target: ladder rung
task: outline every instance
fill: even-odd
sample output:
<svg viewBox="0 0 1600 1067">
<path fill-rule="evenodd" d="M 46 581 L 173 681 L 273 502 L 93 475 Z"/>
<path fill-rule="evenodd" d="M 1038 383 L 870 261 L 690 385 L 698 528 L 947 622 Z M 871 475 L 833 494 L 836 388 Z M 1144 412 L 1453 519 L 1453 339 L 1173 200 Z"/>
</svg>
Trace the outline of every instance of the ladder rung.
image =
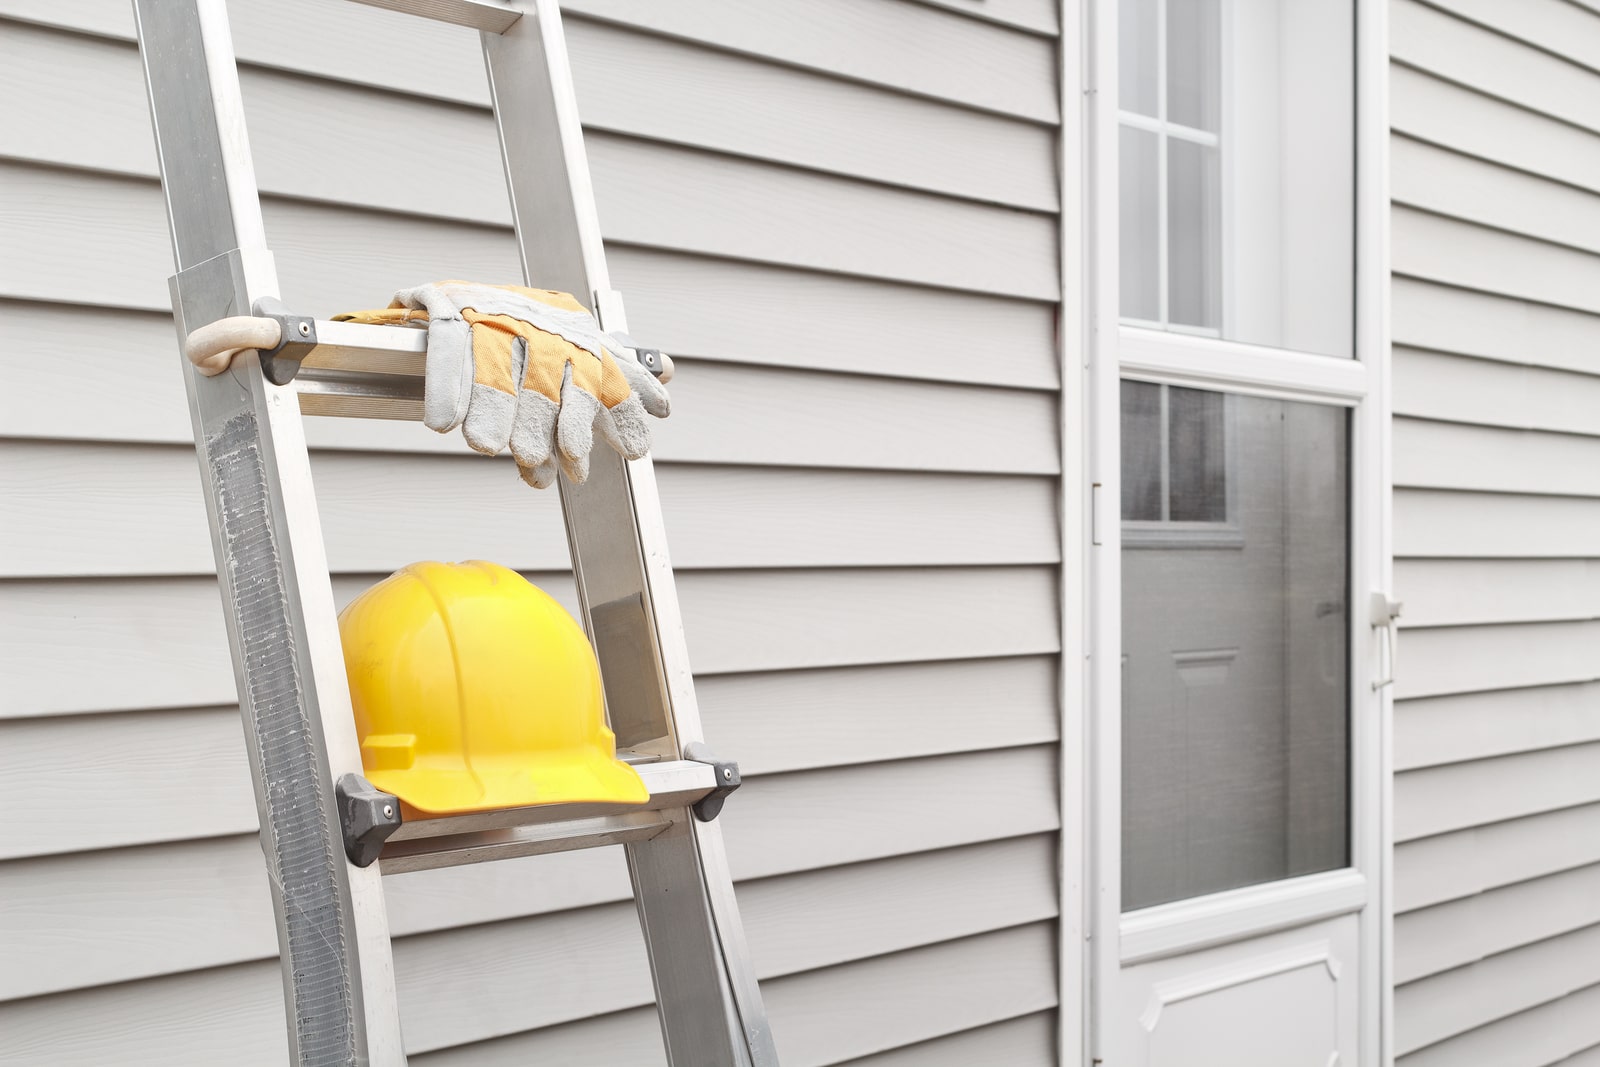
<svg viewBox="0 0 1600 1067">
<path fill-rule="evenodd" d="M 355 0 L 359 3 L 498 34 L 506 32 L 521 16 L 521 12 L 490 0 Z"/>
<path fill-rule="evenodd" d="M 317 345 L 305 356 L 296 380 L 302 414 L 417 421 L 422 415 L 427 333 L 419 328 L 318 320 L 316 324 Z"/>
<path fill-rule="evenodd" d="M 663 832 L 677 820 L 667 812 L 636 808 L 630 812 L 562 822 L 459 834 L 386 844 L 379 860 L 381 872 L 387 875 L 600 846 L 650 840 Z"/>
<path fill-rule="evenodd" d="M 586 804 L 534 806 L 405 821 L 388 840 L 379 859 L 386 874 L 650 839 L 682 817 L 681 812 L 713 791 L 718 784 L 712 765 L 680 759 L 635 767 L 652 795 L 644 805 Z"/>
</svg>

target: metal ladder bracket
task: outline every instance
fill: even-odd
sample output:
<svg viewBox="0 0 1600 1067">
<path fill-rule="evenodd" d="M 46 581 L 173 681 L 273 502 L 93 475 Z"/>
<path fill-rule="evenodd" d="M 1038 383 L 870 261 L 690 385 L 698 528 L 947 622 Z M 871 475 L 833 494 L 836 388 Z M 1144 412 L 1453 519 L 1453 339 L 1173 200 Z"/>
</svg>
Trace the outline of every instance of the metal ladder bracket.
<svg viewBox="0 0 1600 1067">
<path fill-rule="evenodd" d="M 709 822 L 717 818 L 727 797 L 743 783 L 737 762 L 718 759 L 704 742 L 696 741 L 685 746 L 684 759 L 703 764 L 712 768 L 716 785 L 712 791 L 691 807 L 696 818 L 703 822 Z"/>
<path fill-rule="evenodd" d="M 291 314 L 279 299 L 268 297 L 256 300 L 253 311 L 256 316 L 270 318 L 278 322 L 282 340 L 275 348 L 258 350 L 263 374 L 274 385 L 284 386 L 294 380 L 304 359 L 317 345 L 316 322 L 312 317 Z"/>
<path fill-rule="evenodd" d="M 394 796 L 377 789 L 359 775 L 347 773 L 336 782 L 336 800 L 340 815 L 345 851 L 351 862 L 358 867 L 365 868 L 377 860 L 385 842 L 402 825 L 401 802 Z"/>
</svg>

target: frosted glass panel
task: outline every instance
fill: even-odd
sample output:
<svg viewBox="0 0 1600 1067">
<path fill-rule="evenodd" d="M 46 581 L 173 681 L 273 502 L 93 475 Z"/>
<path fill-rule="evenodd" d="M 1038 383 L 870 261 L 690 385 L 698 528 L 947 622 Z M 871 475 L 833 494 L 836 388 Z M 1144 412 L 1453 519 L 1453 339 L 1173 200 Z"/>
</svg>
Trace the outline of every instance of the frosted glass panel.
<svg viewBox="0 0 1600 1067">
<path fill-rule="evenodd" d="M 1155 134 L 1124 127 L 1120 132 L 1119 206 L 1120 218 L 1120 306 L 1123 317 L 1152 320 L 1159 315 L 1160 287 L 1158 139 Z"/>
<path fill-rule="evenodd" d="M 1118 62 L 1120 106 L 1124 109 L 1151 116 L 1157 115 L 1159 85 L 1158 76 L 1158 0 L 1121 0 L 1119 11 L 1119 37 Z"/>
<path fill-rule="evenodd" d="M 1176 324 L 1214 329 L 1221 326 L 1220 191 L 1219 187 L 1217 149 L 1176 139 L 1168 141 L 1169 321 Z"/>
<path fill-rule="evenodd" d="M 1128 910 L 1348 865 L 1348 519 L 1347 412 L 1341 408 L 1125 382 L 1124 461 L 1124 479 L 1148 483 L 1148 440 L 1162 432 L 1152 391 L 1166 388 L 1169 487 L 1191 486 L 1193 504 L 1171 497 L 1170 535 L 1151 539 L 1147 521 L 1123 549 L 1123 903 Z M 1145 443 L 1129 449 L 1129 436 L 1144 436 Z"/>
</svg>

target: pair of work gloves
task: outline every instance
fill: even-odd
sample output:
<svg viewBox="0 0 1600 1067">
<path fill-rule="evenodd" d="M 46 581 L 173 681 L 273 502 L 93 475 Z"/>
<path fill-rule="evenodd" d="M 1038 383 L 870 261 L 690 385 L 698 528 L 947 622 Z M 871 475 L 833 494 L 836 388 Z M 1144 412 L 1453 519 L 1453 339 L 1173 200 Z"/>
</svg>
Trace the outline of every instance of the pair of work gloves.
<svg viewBox="0 0 1600 1067">
<path fill-rule="evenodd" d="M 398 291 L 389 308 L 341 315 L 338 320 L 387 325 L 427 325 L 428 341 L 425 376 L 424 424 L 442 434 L 461 426 L 464 439 L 475 450 L 492 456 L 509 448 L 525 481 L 538 489 L 552 485 L 560 469 L 574 484 L 585 481 L 596 432 L 627 460 L 642 457 L 650 450 L 650 428 L 645 414 L 665 419 L 671 409 L 666 389 L 636 360 L 629 348 L 603 332 L 591 314 L 569 294 L 549 290 L 448 281 Z"/>
</svg>

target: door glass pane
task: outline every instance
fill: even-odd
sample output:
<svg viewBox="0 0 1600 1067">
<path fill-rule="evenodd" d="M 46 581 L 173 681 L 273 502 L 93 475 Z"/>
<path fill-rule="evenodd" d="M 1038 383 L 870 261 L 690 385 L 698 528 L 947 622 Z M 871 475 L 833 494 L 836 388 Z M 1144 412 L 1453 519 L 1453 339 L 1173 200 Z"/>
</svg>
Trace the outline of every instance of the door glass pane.
<svg viewBox="0 0 1600 1067">
<path fill-rule="evenodd" d="M 1158 52 L 1157 21 L 1159 0 L 1122 0 L 1119 10 L 1118 59 L 1120 106 L 1124 109 L 1149 116 L 1157 115 L 1158 87 Z"/>
<path fill-rule="evenodd" d="M 1220 297 L 1221 278 L 1218 161 L 1217 149 L 1174 138 L 1168 140 L 1169 323 L 1215 330 L 1221 326 Z"/>
<path fill-rule="evenodd" d="M 1121 384 L 1122 516 L 1124 520 L 1158 521 L 1162 518 L 1161 412 L 1163 387 L 1155 384 L 1124 380 Z"/>
<path fill-rule="evenodd" d="M 1190 517 L 1226 516 L 1232 540 L 1205 535 L 1205 527 L 1174 527 L 1170 538 L 1131 540 L 1123 550 L 1123 907 L 1128 910 L 1348 865 L 1348 415 L 1340 408 L 1168 387 L 1171 518 L 1177 524 L 1180 496 Z M 1140 450 L 1123 451 L 1141 464 Z"/>
<path fill-rule="evenodd" d="M 1171 122 L 1212 132 L 1218 131 L 1222 80 L 1220 54 L 1221 20 L 1219 0 L 1168 0 L 1166 16 L 1167 69 L 1166 87 L 1167 117 Z"/>
<path fill-rule="evenodd" d="M 1226 520 L 1226 450 L 1223 393 L 1173 387 L 1169 389 L 1169 517 L 1172 521 L 1221 523 Z"/>
<path fill-rule="evenodd" d="M 1158 138 L 1154 133 L 1123 127 L 1120 132 L 1119 208 L 1120 220 L 1120 307 L 1122 317 L 1154 321 L 1160 317 L 1160 286 Z"/>
</svg>

